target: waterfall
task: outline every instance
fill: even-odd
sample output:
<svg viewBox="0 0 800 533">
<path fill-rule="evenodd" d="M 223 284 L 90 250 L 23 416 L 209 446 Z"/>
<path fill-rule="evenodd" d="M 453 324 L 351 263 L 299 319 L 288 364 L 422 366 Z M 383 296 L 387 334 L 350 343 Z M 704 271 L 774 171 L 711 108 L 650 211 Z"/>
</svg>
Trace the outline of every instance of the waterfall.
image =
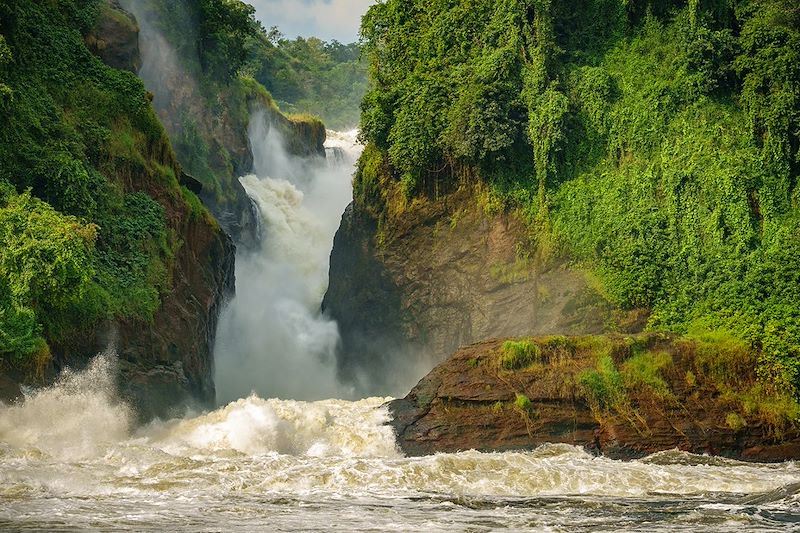
<svg viewBox="0 0 800 533">
<path fill-rule="evenodd" d="M 215 348 L 217 399 L 223 404 L 255 392 L 261 396 L 310 400 L 334 397 L 351 397 L 353 392 L 342 387 L 336 379 L 335 351 L 339 338 L 337 324 L 320 313 L 320 304 L 327 286 L 328 262 L 334 236 L 342 212 L 352 198 L 351 175 L 361 147 L 355 142 L 355 132 L 329 132 L 326 147 L 331 158 L 299 158 L 288 153 L 281 133 L 271 125 L 266 113 L 261 109 L 253 114 L 248 133 L 254 157 L 254 173 L 239 179 L 258 208 L 261 228 L 260 245 L 255 251 L 240 251 L 237 257 L 237 295 L 221 316 Z"/>
</svg>

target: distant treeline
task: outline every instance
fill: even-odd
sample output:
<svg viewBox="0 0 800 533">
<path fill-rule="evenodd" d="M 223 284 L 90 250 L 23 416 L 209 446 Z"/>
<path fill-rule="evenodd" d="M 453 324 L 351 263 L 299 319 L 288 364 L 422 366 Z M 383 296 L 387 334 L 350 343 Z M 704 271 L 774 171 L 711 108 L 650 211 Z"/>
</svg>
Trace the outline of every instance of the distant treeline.
<svg viewBox="0 0 800 533">
<path fill-rule="evenodd" d="M 195 27 L 200 42 L 185 42 L 185 47 L 198 47 L 201 68 L 205 76 L 224 83 L 239 76 L 250 76 L 268 89 L 283 111 L 290 113 L 307 113 L 319 116 L 328 127 L 337 128 L 354 127 L 358 124 L 361 100 L 367 89 L 366 60 L 362 61 L 359 43 L 342 44 L 335 40 L 327 42 L 314 37 L 289 40 L 275 26 L 268 30 L 256 19 L 254 7 L 239 0 L 203 0 L 198 3 L 189 5 L 181 2 L 159 8 L 165 18 L 162 25 L 177 31 L 185 31 L 187 22 Z M 179 38 L 171 34 L 171 42 L 180 42 Z M 189 55 L 178 51 L 181 58 Z"/>
<path fill-rule="evenodd" d="M 352 128 L 358 125 L 361 101 L 367 89 L 366 61 L 362 61 L 360 47 L 357 43 L 343 44 L 335 40 L 328 42 L 312 37 L 307 39 L 301 37 L 291 40 L 284 38 L 275 27 L 268 32 L 259 34 L 251 44 L 251 54 L 245 70 L 269 90 L 283 111 L 311 113 L 320 117 L 327 126 L 335 129 Z"/>
</svg>

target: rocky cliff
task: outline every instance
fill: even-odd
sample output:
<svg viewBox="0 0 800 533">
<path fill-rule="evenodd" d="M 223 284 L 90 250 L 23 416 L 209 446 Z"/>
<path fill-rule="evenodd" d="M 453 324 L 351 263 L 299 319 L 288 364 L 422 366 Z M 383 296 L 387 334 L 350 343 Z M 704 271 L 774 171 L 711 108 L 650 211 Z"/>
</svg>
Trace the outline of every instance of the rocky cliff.
<svg viewBox="0 0 800 533">
<path fill-rule="evenodd" d="M 63 367 L 80 367 L 100 351 L 111 349 L 118 355 L 120 393 L 135 406 L 141 419 L 174 414 L 174 409 L 187 404 L 210 406 L 214 400 L 212 349 L 219 311 L 234 289 L 234 244 L 191 191 L 180 185 L 182 171 L 163 127 L 159 123 L 143 85 L 130 71 L 139 66 L 137 21 L 112 0 L 95 7 L 94 3 L 29 4 L 0 2 L 0 40 L 13 62 L 0 70 L 12 96 L 1 103 L 0 112 L 9 125 L 0 136 L 0 182 L 6 191 L 0 210 L 18 209 L 21 238 L 37 219 L 28 213 L 34 208 L 63 223 L 62 234 L 51 236 L 40 232 L 36 241 L 24 243 L 15 251 L 15 264 L 5 257 L 0 279 L 12 288 L 10 310 L 21 309 L 36 321 L 27 329 L 3 331 L 0 352 L 0 401 L 19 396 L 18 382 L 36 386 L 50 382 Z M 42 277 L 35 268 L 52 255 L 32 256 L 38 248 L 58 254 L 52 265 L 64 262 L 74 268 L 32 298 L 18 280 L 30 276 Z M 85 226 L 87 237 L 79 255 L 63 245 Z M 33 354 L 14 347 L 18 332 L 26 333 L 38 347 Z M 0 326 L 7 327 L 8 310 L 0 309 Z M 27 194 L 36 197 L 29 205 L 18 203 Z"/>
<path fill-rule="evenodd" d="M 713 454 L 758 462 L 800 458 L 800 435 L 794 422 L 797 412 L 780 408 L 756 383 L 754 368 L 758 354 L 738 344 L 652 334 L 635 336 L 579 337 L 542 337 L 512 341 L 488 340 L 462 349 L 432 371 L 404 398 L 389 403 L 399 444 L 406 454 L 415 455 L 473 449 L 488 451 L 531 448 L 544 443 L 568 443 L 616 458 L 634 458 L 662 450 L 675 448 L 699 454 Z"/>
<path fill-rule="evenodd" d="M 352 380 L 358 372 L 367 372 L 376 392 L 393 380 L 391 368 L 413 363 L 414 356 L 438 362 L 460 347 L 487 338 L 558 333 L 567 334 L 598 333 L 611 330 L 638 331 L 643 325 L 643 312 L 619 313 L 594 287 L 584 271 L 555 256 L 546 257 L 529 244 L 529 232 L 515 214 L 488 214 L 478 192 L 467 185 L 436 199 L 418 199 L 399 209 L 390 201 L 382 201 L 379 211 L 357 198 L 344 215 L 335 239 L 330 262 L 330 282 L 322 307 L 338 322 L 343 341 L 339 361 L 341 377 Z"/>
</svg>

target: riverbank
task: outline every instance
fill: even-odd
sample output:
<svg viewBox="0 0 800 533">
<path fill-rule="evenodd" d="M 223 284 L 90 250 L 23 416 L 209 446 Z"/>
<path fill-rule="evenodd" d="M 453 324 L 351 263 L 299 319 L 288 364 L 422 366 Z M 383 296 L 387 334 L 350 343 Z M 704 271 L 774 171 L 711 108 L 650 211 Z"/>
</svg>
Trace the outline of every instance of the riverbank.
<svg viewBox="0 0 800 533">
<path fill-rule="evenodd" d="M 761 462 L 789 460 L 800 457 L 800 435 L 797 428 L 797 402 L 757 380 L 755 370 L 759 354 L 730 338 L 680 338 L 661 333 L 630 336 L 539 337 L 514 340 L 491 340 L 464 347 L 425 376 L 405 398 L 392 401 L 389 406 L 399 446 L 409 456 L 464 450 L 499 451 L 534 448 L 545 443 L 567 443 L 613 458 L 632 459 L 669 449 Z"/>
</svg>

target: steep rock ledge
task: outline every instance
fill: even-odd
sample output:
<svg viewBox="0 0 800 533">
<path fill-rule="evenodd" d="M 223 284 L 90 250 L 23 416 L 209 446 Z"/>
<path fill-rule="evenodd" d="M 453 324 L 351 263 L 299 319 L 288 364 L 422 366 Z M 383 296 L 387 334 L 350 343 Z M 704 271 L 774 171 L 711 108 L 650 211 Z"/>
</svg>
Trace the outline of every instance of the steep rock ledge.
<svg viewBox="0 0 800 533">
<path fill-rule="evenodd" d="M 487 216 L 479 205 L 474 192 L 466 187 L 436 200 L 418 200 L 394 216 L 383 206 L 380 215 L 357 200 L 346 210 L 331 252 L 329 286 L 322 307 L 338 322 L 343 341 L 338 363 L 342 377 L 350 380 L 359 372 L 368 372 L 371 381 L 382 382 L 393 366 L 416 351 L 438 362 L 461 346 L 486 338 L 559 333 L 572 334 L 598 333 L 611 330 L 638 331 L 642 325 L 639 314 L 620 315 L 588 282 L 585 273 L 562 260 L 520 255 L 518 251 L 526 239 L 526 227 L 512 214 Z"/>
<path fill-rule="evenodd" d="M 535 346 L 530 360 L 516 369 L 507 369 L 519 362 L 509 358 L 504 341 L 492 340 L 465 347 L 430 372 L 405 398 L 390 402 L 391 422 L 402 450 L 410 456 L 473 449 L 488 451 L 530 449 L 544 443 L 567 443 L 615 458 L 629 459 L 672 448 L 754 461 L 773 461 L 800 458 L 800 434 L 791 421 L 780 419 L 776 413 L 768 411 L 771 400 L 754 407 L 754 363 L 757 355 L 745 348 L 652 334 L 627 337 L 542 337 L 520 341 L 523 346 Z M 606 401 L 597 395 L 605 376 L 620 389 L 614 393 L 606 383 Z M 719 373 L 733 360 L 741 372 L 725 377 Z M 612 361 L 609 367 L 598 361 L 606 357 Z"/>
</svg>

